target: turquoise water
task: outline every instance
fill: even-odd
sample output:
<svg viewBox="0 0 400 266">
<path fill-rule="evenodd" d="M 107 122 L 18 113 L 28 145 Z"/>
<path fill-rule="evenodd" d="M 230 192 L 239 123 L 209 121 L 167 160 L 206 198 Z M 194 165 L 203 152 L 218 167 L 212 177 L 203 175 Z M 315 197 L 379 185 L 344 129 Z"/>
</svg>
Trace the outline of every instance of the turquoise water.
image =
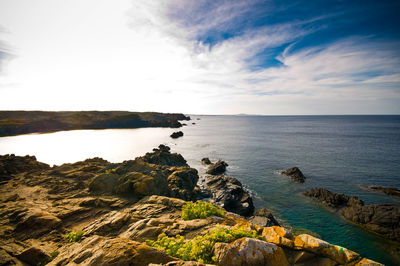
<svg viewBox="0 0 400 266">
<path fill-rule="evenodd" d="M 217 116 L 191 116 L 195 120 L 186 122 L 188 126 L 181 128 L 185 135 L 181 138 L 174 140 L 168 137 L 175 129 L 160 128 L 104 130 L 84 130 L 68 131 L 45 134 L 34 134 L 0 138 L 0 154 L 13 153 L 20 155 L 36 155 L 39 160 L 51 164 L 57 164 L 76 161 L 98 156 L 113 162 L 120 162 L 143 154 L 161 143 L 169 145 L 173 151 L 181 153 L 191 166 L 204 173 L 204 169 L 200 162 L 201 158 L 208 157 L 212 160 L 222 159 L 229 163 L 228 174 L 239 179 L 253 193 L 256 207 L 267 207 L 287 226 L 302 227 L 317 233 L 326 241 L 349 248 L 364 256 L 389 265 L 400 265 L 399 255 L 394 253 L 387 241 L 343 221 L 335 214 L 300 194 L 313 187 L 324 187 L 332 191 L 360 197 L 366 204 L 379 203 L 389 203 L 400 204 L 400 201 L 382 194 L 361 189 L 360 185 L 373 185 L 388 186 L 400 188 L 400 116 Z M 276 172 L 297 165 L 308 178 L 304 184 L 295 183 Z"/>
<path fill-rule="evenodd" d="M 347 223 L 333 213 L 301 195 L 301 192 L 314 187 L 324 187 L 332 191 L 360 197 L 366 204 L 379 203 L 389 203 L 400 204 L 400 201 L 381 194 L 363 190 L 359 185 L 373 185 L 388 186 L 400 188 L 400 116 L 298 116 L 294 117 L 234 116 L 200 116 L 196 126 L 184 128 L 185 137 L 178 141 L 174 149 L 182 154 L 192 166 L 202 169 L 199 158 L 208 157 L 212 160 L 223 159 L 229 163 L 228 174 L 241 180 L 255 195 L 255 207 L 267 207 L 281 219 L 292 226 L 303 227 L 317 233 L 326 241 L 349 248 L 365 256 L 390 265 L 400 265 L 400 261 L 387 245 L 387 241 Z M 297 184 L 278 174 L 277 170 L 285 169 L 297 165 L 307 177 L 305 184 Z"/>
</svg>

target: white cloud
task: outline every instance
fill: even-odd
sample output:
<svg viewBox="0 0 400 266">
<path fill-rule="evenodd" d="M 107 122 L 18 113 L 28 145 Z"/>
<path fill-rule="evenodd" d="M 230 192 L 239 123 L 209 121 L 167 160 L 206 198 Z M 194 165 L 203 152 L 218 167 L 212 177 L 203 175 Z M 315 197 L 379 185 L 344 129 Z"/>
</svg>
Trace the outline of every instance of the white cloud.
<svg viewBox="0 0 400 266">
<path fill-rule="evenodd" d="M 368 109 L 372 102 L 387 99 L 399 99 L 399 56 L 390 49 L 385 50 L 385 43 L 370 44 L 369 40 L 358 37 L 338 41 L 332 44 L 296 50 L 296 41 L 318 29 L 304 30 L 302 26 L 305 22 L 298 21 L 242 31 L 239 35 L 218 43 L 211 47 L 197 40 L 196 36 L 204 34 L 212 29 L 222 29 L 231 27 L 237 17 L 247 14 L 251 8 L 246 1 L 218 5 L 196 17 L 196 11 L 205 7 L 203 1 L 83 1 L 64 1 L 44 0 L 33 3 L 27 0 L 10 1 L 0 3 L 0 24 L 8 29 L 12 36 L 7 39 L 14 46 L 18 56 L 7 66 L 7 75 L 0 76 L 0 92 L 4 100 L 0 104 L 0 109 L 28 109 L 73 110 L 80 109 L 157 111 L 195 113 L 241 113 L 245 112 L 271 114 L 382 112 Z M 255 56 L 266 49 L 282 46 L 288 46 L 276 59 L 281 61 L 281 65 L 255 71 L 252 66 L 260 60 Z M 393 105 L 384 112 L 400 112 Z M 382 104 L 376 104 L 374 108 L 382 108 Z M 339 105 L 343 105 L 339 111 L 334 109 Z"/>
</svg>

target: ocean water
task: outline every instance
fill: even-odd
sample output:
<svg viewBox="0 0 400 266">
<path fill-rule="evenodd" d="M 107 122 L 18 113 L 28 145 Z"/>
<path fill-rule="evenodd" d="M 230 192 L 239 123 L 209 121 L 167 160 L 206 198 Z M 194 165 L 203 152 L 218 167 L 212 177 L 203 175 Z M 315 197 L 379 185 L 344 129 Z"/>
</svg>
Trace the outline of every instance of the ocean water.
<svg viewBox="0 0 400 266">
<path fill-rule="evenodd" d="M 103 130 L 83 130 L 59 132 L 46 134 L 33 134 L 0 138 L 0 154 L 13 153 L 20 155 L 30 154 L 37 156 L 38 160 L 53 164 L 78 161 L 90 157 L 99 156 L 113 162 L 118 162 L 139 156 L 161 143 L 169 145 L 174 152 L 181 153 L 191 166 L 203 174 L 205 170 L 200 161 L 204 157 L 208 157 L 213 161 L 221 159 L 229 163 L 227 174 L 240 180 L 253 194 L 256 207 L 267 207 L 285 225 L 297 230 L 310 230 L 318 234 L 328 242 L 346 247 L 359 253 L 364 256 L 389 265 L 400 265 L 399 255 L 393 248 L 394 244 L 361 229 L 342 220 L 338 215 L 301 195 L 303 191 L 316 187 L 324 187 L 332 191 L 359 197 L 367 204 L 380 203 L 400 204 L 398 199 L 363 189 L 361 185 L 374 185 L 395 187 L 400 188 L 400 116 L 192 116 L 192 121 L 185 122 L 189 125 L 183 127 L 184 137 L 174 140 L 168 137 L 175 130 L 162 128 Z M 304 184 L 295 183 L 276 172 L 297 165 L 307 178 Z"/>
</svg>

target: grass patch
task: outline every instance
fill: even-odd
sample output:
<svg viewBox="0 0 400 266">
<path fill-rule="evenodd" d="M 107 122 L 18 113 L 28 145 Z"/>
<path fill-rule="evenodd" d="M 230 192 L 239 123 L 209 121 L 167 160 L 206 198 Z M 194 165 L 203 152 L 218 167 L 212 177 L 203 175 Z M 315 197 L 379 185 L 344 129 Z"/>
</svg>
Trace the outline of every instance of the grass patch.
<svg viewBox="0 0 400 266">
<path fill-rule="evenodd" d="M 70 242 L 77 242 L 81 239 L 84 234 L 84 231 L 78 230 L 80 231 L 73 231 L 69 233 L 68 232 L 65 236 L 65 240 L 66 239 Z"/>
<path fill-rule="evenodd" d="M 164 233 L 159 235 L 157 240 L 153 241 L 149 240 L 146 241 L 147 244 L 158 249 L 164 250 L 169 255 L 180 258 L 186 261 L 197 261 L 201 263 L 215 263 L 215 258 L 212 257 L 212 249 L 215 243 L 220 242 L 229 243 L 239 238 L 246 237 L 260 239 L 262 238 L 254 230 L 248 231 L 242 228 L 232 228 L 230 229 L 222 227 L 218 227 L 209 231 L 205 235 L 196 237 L 190 240 L 185 240 L 182 236 L 170 237 L 166 236 Z"/>
<path fill-rule="evenodd" d="M 211 216 L 215 216 L 224 217 L 226 213 L 226 212 L 222 207 L 216 206 L 211 203 L 202 201 L 198 201 L 194 203 L 192 202 L 187 202 L 182 208 L 182 219 L 185 220 L 200 219 L 204 219 Z"/>
</svg>

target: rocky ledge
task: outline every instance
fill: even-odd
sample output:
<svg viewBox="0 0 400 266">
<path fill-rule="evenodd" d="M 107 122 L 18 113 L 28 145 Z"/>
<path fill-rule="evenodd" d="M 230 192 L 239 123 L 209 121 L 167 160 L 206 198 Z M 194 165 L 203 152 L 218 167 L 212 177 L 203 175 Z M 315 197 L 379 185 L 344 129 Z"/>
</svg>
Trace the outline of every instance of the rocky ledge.
<svg viewBox="0 0 400 266">
<path fill-rule="evenodd" d="M 362 186 L 362 187 L 372 191 L 382 192 L 383 193 L 390 196 L 400 197 L 400 190 L 396 188 L 392 187 L 373 186 L 372 186 Z"/>
<path fill-rule="evenodd" d="M 157 239 L 160 234 L 170 237 L 181 235 L 184 241 L 189 241 L 198 236 L 204 236 L 216 228 L 239 229 L 247 233 L 243 238 L 239 235 L 234 239 L 228 239 L 214 242 L 208 249 L 215 265 L 381 265 L 342 247 L 331 244 L 307 234 L 295 235 L 283 227 L 278 226 L 263 227 L 237 214 L 227 212 L 221 217 L 212 216 L 190 220 L 182 219 L 182 210 L 187 204 L 186 200 L 197 199 L 199 189 L 196 184 L 198 178 L 197 171 L 189 166 L 179 154 L 171 153 L 168 147 L 162 146 L 142 157 L 116 164 L 111 163 L 97 157 L 80 162 L 51 167 L 36 161 L 34 157 L 0 156 L 0 172 L 6 176 L 0 186 L 0 265 L 164 265 L 205 265 L 197 262 L 184 261 L 180 258 L 169 255 L 171 250 L 161 250 L 148 245 L 145 241 Z M 272 214 L 265 210 L 260 210 L 253 213 L 254 217 L 264 217 L 269 219 L 269 224 L 264 220 L 264 226 L 275 224 Z M 240 188 L 242 184 L 232 181 L 235 186 Z M 223 185 L 219 186 L 230 186 L 228 182 Z"/>
<path fill-rule="evenodd" d="M 305 192 L 303 194 L 316 200 L 326 206 L 338 211 L 341 216 L 348 221 L 360 226 L 385 238 L 400 242 L 400 205 L 380 204 L 364 205 L 363 201 L 356 197 L 352 197 L 342 194 L 335 193 L 323 188 L 316 188 Z"/>
</svg>

